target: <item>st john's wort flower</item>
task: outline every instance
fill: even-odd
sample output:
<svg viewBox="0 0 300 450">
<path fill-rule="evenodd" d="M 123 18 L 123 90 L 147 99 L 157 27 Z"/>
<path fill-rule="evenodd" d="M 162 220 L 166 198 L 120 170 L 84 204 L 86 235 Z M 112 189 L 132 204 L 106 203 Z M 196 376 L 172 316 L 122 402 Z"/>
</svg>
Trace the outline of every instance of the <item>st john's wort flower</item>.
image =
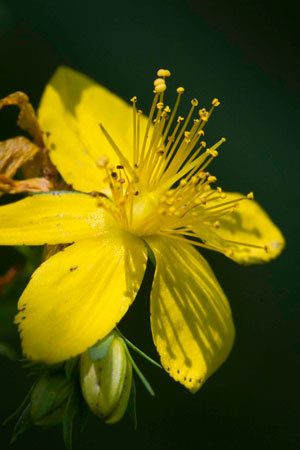
<svg viewBox="0 0 300 450">
<path fill-rule="evenodd" d="M 224 139 L 207 149 L 203 139 L 205 125 L 219 101 L 214 99 L 210 110 L 199 109 L 195 121 L 191 118 L 197 110 L 198 101 L 193 99 L 186 119 L 176 115 L 184 89 L 178 87 L 176 104 L 172 110 L 165 102 L 166 79 L 171 72 L 160 69 L 154 84 L 154 97 L 148 119 L 137 108 L 137 99 L 132 97 L 132 107 L 88 78 L 68 68 L 59 68 L 45 89 L 39 109 L 38 119 L 41 127 L 48 137 L 47 143 L 52 161 L 74 191 L 38 194 L 0 208 L 0 245 L 72 244 L 47 260 L 37 269 L 19 301 L 17 319 L 24 355 L 29 358 L 53 364 L 84 352 L 109 333 L 125 314 L 137 294 L 144 275 L 149 246 L 153 252 L 156 264 L 151 296 L 151 325 L 154 342 L 164 367 L 174 379 L 180 382 L 192 392 L 196 392 L 204 382 L 227 358 L 234 340 L 234 327 L 229 304 L 209 265 L 194 247 L 202 247 L 218 251 L 239 263 L 248 264 L 267 261 L 277 256 L 285 244 L 280 232 L 250 194 L 223 193 L 221 187 L 212 187 L 217 179 L 207 170 Z"/>
</svg>

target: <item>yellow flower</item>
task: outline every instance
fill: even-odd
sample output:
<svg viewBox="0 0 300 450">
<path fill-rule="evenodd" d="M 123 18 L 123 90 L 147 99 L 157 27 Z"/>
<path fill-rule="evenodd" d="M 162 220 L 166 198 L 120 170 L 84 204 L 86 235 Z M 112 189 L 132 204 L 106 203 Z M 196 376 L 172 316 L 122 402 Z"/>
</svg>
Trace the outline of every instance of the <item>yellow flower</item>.
<svg viewBox="0 0 300 450">
<path fill-rule="evenodd" d="M 84 76 L 67 68 L 59 68 L 46 88 L 39 109 L 39 122 L 45 135 L 51 158 L 67 183 L 71 184 L 76 192 L 56 192 L 35 195 L 0 208 L 0 245 L 72 244 L 48 259 L 37 269 L 19 301 L 18 324 L 25 356 L 48 363 L 55 363 L 79 354 L 107 335 L 124 315 L 136 296 L 144 275 L 149 246 L 155 256 L 156 267 L 151 294 L 151 323 L 153 338 L 163 366 L 175 380 L 179 381 L 192 392 L 196 392 L 203 383 L 227 358 L 234 340 L 234 327 L 229 303 L 208 264 L 193 246 L 203 247 L 219 251 L 237 262 L 248 264 L 266 261 L 277 256 L 285 244 L 280 232 L 250 194 L 223 193 L 220 187 L 212 188 L 217 179 L 207 171 L 209 163 L 219 154 L 217 150 L 224 138 L 207 150 L 203 139 L 203 128 L 219 101 L 214 99 L 210 110 L 200 109 L 197 120 L 191 121 L 199 103 L 194 99 L 186 119 L 177 116 L 177 110 L 184 88 L 177 88 L 178 97 L 172 110 L 164 102 L 165 80 L 171 73 L 161 69 L 154 83 L 154 98 L 148 119 L 137 108 L 137 98 L 132 98 L 132 106 Z"/>
</svg>

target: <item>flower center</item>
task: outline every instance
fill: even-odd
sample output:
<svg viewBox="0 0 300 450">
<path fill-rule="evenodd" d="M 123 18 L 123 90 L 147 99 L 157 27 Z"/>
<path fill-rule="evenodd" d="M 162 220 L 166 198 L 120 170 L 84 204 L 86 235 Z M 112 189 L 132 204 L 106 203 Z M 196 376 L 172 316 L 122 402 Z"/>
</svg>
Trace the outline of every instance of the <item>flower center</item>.
<svg viewBox="0 0 300 450">
<path fill-rule="evenodd" d="M 193 244 L 224 252 L 224 249 L 205 244 L 203 237 L 207 231 L 220 227 L 218 219 L 224 215 L 229 213 L 242 201 L 253 198 L 253 194 L 230 201 L 226 201 L 226 196 L 219 187 L 213 189 L 211 185 L 217 179 L 208 172 L 207 168 L 213 159 L 218 156 L 218 149 L 225 139 L 221 139 L 209 149 L 206 148 L 206 142 L 202 140 L 204 133 L 203 129 L 215 108 L 221 103 L 215 98 L 209 111 L 204 108 L 198 110 L 198 117 L 192 121 L 192 116 L 199 102 L 194 98 L 191 102 L 191 108 L 185 119 L 176 115 L 184 89 L 180 86 L 177 90 L 177 98 L 173 110 L 164 104 L 165 80 L 170 74 L 169 70 L 160 69 L 157 73 L 158 77 L 154 82 L 154 96 L 145 131 L 142 136 L 141 129 L 141 111 L 136 108 L 137 98 L 133 97 L 131 101 L 133 105 L 133 161 L 129 161 L 118 147 L 104 126 L 100 124 L 101 129 L 119 159 L 120 164 L 115 167 L 110 166 L 108 158 L 104 156 L 98 160 L 98 166 L 105 171 L 110 193 L 109 197 L 101 196 L 100 205 L 109 211 L 119 225 L 138 235 L 162 234 L 185 240 L 193 239 Z"/>
</svg>

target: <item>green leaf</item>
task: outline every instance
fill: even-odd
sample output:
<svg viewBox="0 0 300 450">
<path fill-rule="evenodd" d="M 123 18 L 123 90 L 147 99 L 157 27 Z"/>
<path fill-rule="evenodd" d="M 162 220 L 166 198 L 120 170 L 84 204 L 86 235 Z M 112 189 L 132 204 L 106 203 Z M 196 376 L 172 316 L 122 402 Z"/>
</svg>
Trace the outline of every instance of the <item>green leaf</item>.
<svg viewBox="0 0 300 450">
<path fill-rule="evenodd" d="M 134 377 L 132 377 L 132 383 L 129 401 L 128 406 L 128 412 L 133 422 L 134 430 L 138 429 L 137 428 L 137 422 L 136 403 L 136 387 Z"/>
<path fill-rule="evenodd" d="M 79 410 L 79 392 L 75 384 L 74 384 L 70 395 L 68 399 L 64 416 L 63 423 L 63 437 L 67 450 L 72 450 L 72 444 L 73 422 L 76 414 Z"/>
<path fill-rule="evenodd" d="M 149 362 L 158 367 L 162 370 L 162 366 L 150 357 L 137 347 L 122 334 L 119 329 L 116 328 L 116 329 L 119 334 L 128 345 L 130 347 Z"/>
<path fill-rule="evenodd" d="M 125 344 L 125 349 L 129 359 L 135 371 L 147 390 L 150 394 L 151 396 L 155 396 L 154 390 L 153 389 L 150 384 L 146 378 L 140 370 L 133 359 L 126 345 Z"/>
<path fill-rule="evenodd" d="M 32 424 L 31 416 L 30 411 L 30 404 L 28 404 L 20 416 L 14 428 L 11 439 L 10 444 L 14 443 L 18 437 L 26 431 L 28 430 L 28 429 Z"/>
<path fill-rule="evenodd" d="M 75 371 L 77 367 L 78 361 L 78 357 L 75 357 L 70 359 L 66 362 L 65 367 L 66 378 L 69 380 L 72 378 Z"/>
<path fill-rule="evenodd" d="M 31 387 L 24 399 L 17 409 L 9 416 L 5 419 L 2 425 L 4 425 L 6 424 L 13 419 L 20 413 L 27 403 L 30 405 L 30 398 L 33 390 L 36 384 L 36 381 Z"/>
<path fill-rule="evenodd" d="M 82 396 L 81 396 L 79 404 L 79 412 L 80 428 L 80 432 L 83 432 L 86 427 L 88 420 L 90 416 L 90 410 L 87 404 L 84 400 Z"/>
<path fill-rule="evenodd" d="M 4 342 L 0 342 L 0 355 L 5 357 L 13 361 L 16 361 L 18 358 L 18 356 L 16 352 L 11 346 Z"/>
</svg>

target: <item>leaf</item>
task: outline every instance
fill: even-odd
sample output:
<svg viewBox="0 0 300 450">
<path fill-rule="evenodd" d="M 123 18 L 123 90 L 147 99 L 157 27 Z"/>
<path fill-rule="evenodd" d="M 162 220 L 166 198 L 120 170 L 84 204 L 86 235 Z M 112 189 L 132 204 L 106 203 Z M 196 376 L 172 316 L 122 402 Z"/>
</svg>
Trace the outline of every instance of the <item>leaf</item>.
<svg viewBox="0 0 300 450">
<path fill-rule="evenodd" d="M 0 342 L 0 355 L 6 357 L 11 360 L 14 361 L 18 360 L 18 356 L 16 352 L 11 346 L 4 342 Z"/>
<path fill-rule="evenodd" d="M 0 100 L 0 111 L 4 106 L 8 106 L 12 105 L 17 106 L 20 110 L 17 123 L 22 129 L 26 131 L 32 136 L 34 141 L 39 147 L 43 146 L 43 142 L 42 135 L 34 110 L 30 102 L 28 97 L 25 93 L 21 92 L 15 92 Z"/>
<path fill-rule="evenodd" d="M 24 409 L 15 426 L 12 435 L 11 439 L 10 444 L 14 443 L 18 437 L 26 431 L 28 430 L 28 429 L 32 424 L 32 422 L 30 412 L 30 404 L 28 404 L 25 409 Z"/>
<path fill-rule="evenodd" d="M 0 142 L 0 174 L 1 174 L 11 179 L 15 174 L 18 168 L 22 166 L 25 163 L 33 159 L 36 154 L 40 151 L 39 147 L 24 137 L 20 136 Z"/>
<path fill-rule="evenodd" d="M 138 429 L 137 428 L 137 422 L 136 403 L 136 387 L 134 377 L 132 377 L 132 383 L 130 396 L 128 406 L 128 412 L 133 422 L 134 430 Z"/>
<path fill-rule="evenodd" d="M 73 422 L 76 414 L 79 410 L 79 392 L 74 384 L 70 395 L 67 402 L 65 413 L 63 421 L 63 437 L 67 450 L 72 450 L 72 442 Z"/>
<path fill-rule="evenodd" d="M 70 359 L 66 362 L 65 367 L 66 378 L 69 380 L 71 379 L 77 367 L 78 361 L 78 357 L 75 357 Z"/>
<path fill-rule="evenodd" d="M 116 328 L 117 331 L 129 347 L 130 347 L 149 362 L 158 367 L 162 370 L 162 366 L 150 357 L 137 347 L 122 334 L 119 329 Z"/>
<path fill-rule="evenodd" d="M 5 425 L 19 414 L 25 406 L 27 402 L 29 402 L 31 394 L 36 384 L 36 382 L 33 384 L 28 392 L 22 402 L 16 410 L 9 416 L 5 419 L 2 425 Z M 30 406 L 30 403 L 28 403 L 28 406 Z"/>
<path fill-rule="evenodd" d="M 125 348 L 125 349 L 129 359 L 133 367 L 137 374 L 140 379 L 151 396 L 155 396 L 154 390 L 153 389 L 150 384 L 146 378 L 140 370 L 133 359 L 126 345 Z"/>
</svg>

